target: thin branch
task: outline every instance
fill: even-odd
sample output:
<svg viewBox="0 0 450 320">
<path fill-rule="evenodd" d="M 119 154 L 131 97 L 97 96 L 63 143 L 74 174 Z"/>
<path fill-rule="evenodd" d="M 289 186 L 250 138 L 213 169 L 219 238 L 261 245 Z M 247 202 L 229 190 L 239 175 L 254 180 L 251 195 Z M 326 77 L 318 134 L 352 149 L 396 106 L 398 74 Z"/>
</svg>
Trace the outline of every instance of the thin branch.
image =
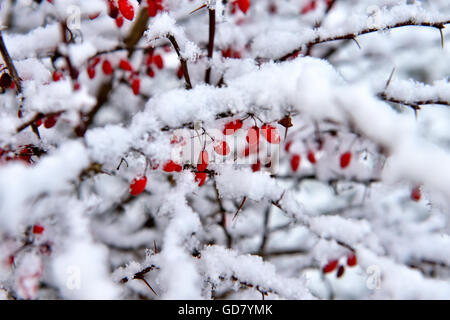
<svg viewBox="0 0 450 320">
<path fill-rule="evenodd" d="M 170 34 L 167 37 L 173 46 L 178 56 L 182 69 L 186 84 L 186 89 L 192 89 L 192 86 L 189 74 L 186 60 L 181 54 L 180 48 L 174 36 Z"/>
<path fill-rule="evenodd" d="M 398 98 L 388 96 L 387 93 L 384 92 L 379 94 L 379 97 L 385 101 L 396 103 L 408 106 L 415 110 L 420 110 L 422 105 L 437 105 L 450 106 L 450 101 L 448 101 L 437 99 L 422 100 L 416 101 L 408 101 L 402 100 Z"/>
<path fill-rule="evenodd" d="M 338 35 L 329 37 L 324 37 L 318 36 L 314 39 L 308 42 L 303 44 L 294 50 L 290 53 L 283 56 L 275 60 L 276 62 L 284 61 L 302 49 L 303 46 L 309 47 L 317 44 L 340 40 L 354 40 L 358 36 L 375 32 L 408 26 L 417 26 L 437 28 L 437 29 L 442 31 L 446 24 L 450 24 L 450 20 L 439 22 L 431 22 L 415 21 L 410 18 L 410 19 L 393 24 L 387 26 L 383 28 L 367 28 L 359 31 L 355 33 L 347 33 L 342 35 Z"/>
<path fill-rule="evenodd" d="M 208 53 L 208 59 L 210 63 L 213 56 L 214 48 L 215 28 L 216 21 L 215 20 L 215 9 L 211 9 L 207 10 L 209 11 L 209 32 Z M 211 67 L 211 65 L 209 64 L 206 71 L 205 76 L 205 81 L 208 85 L 210 83 Z"/>
<path fill-rule="evenodd" d="M 17 93 L 21 93 L 22 91 L 22 87 L 20 78 L 12 60 L 11 56 L 10 56 L 5 44 L 1 30 L 0 31 L 0 54 L 1 54 L 4 61 L 15 84 Z"/>
</svg>

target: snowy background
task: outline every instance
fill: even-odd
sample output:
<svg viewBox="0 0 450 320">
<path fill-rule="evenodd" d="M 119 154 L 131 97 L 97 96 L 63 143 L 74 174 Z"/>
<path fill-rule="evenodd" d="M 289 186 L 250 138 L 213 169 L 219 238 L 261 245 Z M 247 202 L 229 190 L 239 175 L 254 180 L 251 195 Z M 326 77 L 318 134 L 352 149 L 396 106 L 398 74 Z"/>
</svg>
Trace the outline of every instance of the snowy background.
<svg viewBox="0 0 450 320">
<path fill-rule="evenodd" d="M 450 276 L 450 44 L 450 2 L 446 0 L 44 0 L 1 0 L 0 151 L 0 299 L 450 299 Z"/>
</svg>

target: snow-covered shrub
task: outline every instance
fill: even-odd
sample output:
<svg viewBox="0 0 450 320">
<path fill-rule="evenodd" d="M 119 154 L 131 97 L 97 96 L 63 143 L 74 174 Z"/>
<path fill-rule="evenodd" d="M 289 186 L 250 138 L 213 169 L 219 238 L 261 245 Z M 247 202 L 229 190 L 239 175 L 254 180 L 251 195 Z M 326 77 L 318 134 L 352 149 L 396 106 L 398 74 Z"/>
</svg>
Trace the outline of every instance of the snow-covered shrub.
<svg viewBox="0 0 450 320">
<path fill-rule="evenodd" d="M 140 0 L 5 0 L 0 3 L 1 38 L 0 111 L 0 297 L 7 299 L 189 299 L 450 298 L 450 243 L 448 218 L 450 206 L 450 49 L 446 44 L 450 37 L 444 26 L 450 24 L 449 0 Z"/>
</svg>

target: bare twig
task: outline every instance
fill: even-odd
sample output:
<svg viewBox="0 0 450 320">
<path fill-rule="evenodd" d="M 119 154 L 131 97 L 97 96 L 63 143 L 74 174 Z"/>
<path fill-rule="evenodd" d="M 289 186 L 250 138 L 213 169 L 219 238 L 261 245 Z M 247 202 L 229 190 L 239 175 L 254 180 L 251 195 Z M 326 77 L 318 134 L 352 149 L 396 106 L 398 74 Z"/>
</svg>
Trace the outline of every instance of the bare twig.
<svg viewBox="0 0 450 320">
<path fill-rule="evenodd" d="M 446 24 L 450 24 L 450 20 L 439 22 L 434 22 L 416 21 L 412 19 L 408 19 L 391 25 L 386 26 L 383 28 L 367 28 L 359 31 L 355 33 L 350 33 L 328 37 L 324 37 L 318 36 L 314 39 L 308 42 L 303 44 L 291 52 L 277 59 L 278 62 L 287 60 L 287 59 L 301 50 L 303 46 L 310 47 L 317 44 L 340 40 L 354 40 L 358 36 L 371 33 L 377 32 L 382 30 L 386 30 L 408 26 L 415 26 L 430 27 L 435 28 L 442 31 Z"/>
<path fill-rule="evenodd" d="M 215 9 L 209 8 L 209 32 L 208 53 L 208 59 L 210 63 L 213 56 L 214 48 L 215 28 Z M 211 65 L 209 64 L 206 71 L 205 76 L 205 82 L 209 84 L 210 82 L 211 69 Z"/>
<path fill-rule="evenodd" d="M 192 86 L 189 74 L 186 60 L 181 54 L 180 48 L 174 36 L 170 34 L 167 37 L 173 46 L 178 56 L 182 69 L 186 84 L 186 89 L 192 89 Z"/>
<path fill-rule="evenodd" d="M 16 87 L 16 91 L 17 93 L 21 93 L 22 91 L 22 87 L 20 78 L 12 60 L 11 56 L 10 56 L 5 44 L 1 30 L 0 31 L 0 52 L 5 63 L 13 80 Z"/>
</svg>

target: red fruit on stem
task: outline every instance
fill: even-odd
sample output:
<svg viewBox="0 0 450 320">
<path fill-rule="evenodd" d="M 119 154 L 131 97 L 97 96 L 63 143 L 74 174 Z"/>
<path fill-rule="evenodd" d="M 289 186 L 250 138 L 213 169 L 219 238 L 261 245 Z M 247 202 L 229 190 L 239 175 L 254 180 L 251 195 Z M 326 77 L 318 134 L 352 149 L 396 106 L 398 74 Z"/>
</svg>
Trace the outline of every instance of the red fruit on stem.
<svg viewBox="0 0 450 320">
<path fill-rule="evenodd" d="M 140 79 L 138 78 L 134 78 L 131 85 L 134 95 L 139 95 L 140 91 Z"/>
<path fill-rule="evenodd" d="M 347 265 L 350 266 L 355 266 L 357 264 L 357 260 L 356 255 L 352 253 L 353 254 L 348 255 L 347 258 Z"/>
<path fill-rule="evenodd" d="M 250 6 L 250 0 L 237 0 L 237 3 L 240 10 L 244 13 L 246 13 L 248 10 Z"/>
<path fill-rule="evenodd" d="M 145 189 L 147 182 L 147 177 L 145 176 L 139 176 L 135 178 L 134 178 L 131 184 L 130 183 L 129 191 L 131 195 L 136 196 L 142 193 Z"/>
<path fill-rule="evenodd" d="M 156 75 L 155 74 L 154 70 L 150 67 L 148 67 L 147 70 L 147 75 L 152 78 Z"/>
<path fill-rule="evenodd" d="M 12 255 L 8 257 L 8 262 L 9 266 L 13 266 L 15 261 L 15 259 L 13 255 Z"/>
<path fill-rule="evenodd" d="M 226 123 L 224 128 L 223 133 L 226 135 L 230 135 L 234 134 L 237 130 L 241 129 L 243 125 L 243 123 L 241 120 L 237 119 L 237 120 Z"/>
<path fill-rule="evenodd" d="M 33 226 L 33 233 L 36 234 L 41 234 L 44 232 L 45 228 L 42 226 L 38 224 L 37 224 Z"/>
<path fill-rule="evenodd" d="M 198 159 L 197 168 L 198 171 L 203 171 L 207 169 L 209 158 L 208 153 L 206 150 L 202 150 L 204 151 L 201 151 Z"/>
<path fill-rule="evenodd" d="M 153 58 L 153 62 L 154 62 L 158 69 L 162 69 L 164 68 L 164 64 L 163 59 L 161 55 L 155 55 Z"/>
<path fill-rule="evenodd" d="M 108 60 L 105 60 L 102 65 L 102 69 L 105 75 L 109 75 L 113 73 L 113 68 L 111 64 Z"/>
<path fill-rule="evenodd" d="M 277 128 L 274 127 L 269 124 L 264 124 L 261 128 L 262 134 L 266 139 L 268 142 L 272 144 L 279 144 L 281 139 Z"/>
<path fill-rule="evenodd" d="M 195 175 L 195 181 L 198 182 L 198 186 L 200 187 L 205 183 L 207 176 L 208 175 L 204 172 L 196 172 Z"/>
<path fill-rule="evenodd" d="M 246 140 L 247 141 L 249 145 L 259 145 L 259 138 L 260 134 L 259 133 L 259 128 L 256 126 L 254 126 L 250 128 L 247 133 Z"/>
<path fill-rule="evenodd" d="M 108 14 L 111 18 L 116 19 L 118 17 L 119 13 L 119 8 L 115 5 L 113 1 L 109 1 L 109 10 Z"/>
<path fill-rule="evenodd" d="M 350 151 L 346 151 L 348 152 L 343 153 L 340 158 L 340 167 L 344 169 L 344 168 L 348 167 L 351 161 L 352 155 Z"/>
<path fill-rule="evenodd" d="M 120 59 L 119 66 L 120 68 L 126 71 L 132 71 L 133 69 L 131 65 L 128 60 L 124 59 L 122 59 L 121 61 Z"/>
<path fill-rule="evenodd" d="M 149 17 L 155 17 L 157 15 L 158 9 L 158 5 L 156 1 L 152 0 L 148 0 L 148 8 L 147 6 Z"/>
<path fill-rule="evenodd" d="M 152 64 L 153 62 L 153 55 L 151 54 L 149 54 L 146 59 L 146 65 L 148 66 Z"/>
<path fill-rule="evenodd" d="M 44 121 L 44 127 L 48 129 L 52 128 L 56 123 L 57 121 L 57 117 L 55 116 L 51 116 L 47 117 Z"/>
<path fill-rule="evenodd" d="M 54 71 L 52 77 L 53 81 L 55 82 L 59 81 L 62 77 L 62 73 L 58 71 Z"/>
<path fill-rule="evenodd" d="M 308 13 L 316 9 L 317 3 L 317 1 L 315 0 L 311 0 L 313 1 L 310 1 L 307 5 L 302 8 L 301 13 L 304 14 Z"/>
<path fill-rule="evenodd" d="M 116 18 L 115 21 L 117 27 L 120 28 L 123 26 L 124 20 L 122 16 L 120 16 Z"/>
<path fill-rule="evenodd" d="M 290 148 L 292 145 L 293 141 L 290 141 L 285 144 L 285 148 L 284 148 L 286 152 L 289 152 Z"/>
<path fill-rule="evenodd" d="M 42 119 L 38 119 L 38 121 L 37 119 L 35 123 L 37 127 L 40 127 L 42 124 Z"/>
<path fill-rule="evenodd" d="M 261 167 L 261 164 L 259 160 L 258 159 L 257 163 L 251 165 L 252 171 L 255 172 L 260 171 Z"/>
<path fill-rule="evenodd" d="M 345 271 L 345 267 L 342 265 L 340 265 L 337 271 L 336 276 L 338 278 L 342 277 L 342 275 L 343 275 Z"/>
<path fill-rule="evenodd" d="M 87 67 L 87 70 L 88 76 L 91 80 L 92 79 L 95 77 L 96 72 L 94 67 L 89 67 L 91 66 Z"/>
<path fill-rule="evenodd" d="M 421 200 L 422 196 L 422 194 L 420 186 L 417 186 L 412 189 L 411 194 L 410 196 L 412 200 L 417 202 Z"/>
<path fill-rule="evenodd" d="M 214 151 L 218 154 L 224 156 L 230 153 L 230 148 L 227 143 L 226 141 L 220 141 L 222 142 L 218 142 L 214 147 Z"/>
<path fill-rule="evenodd" d="M 164 166 L 163 167 L 163 171 L 168 172 L 174 172 L 172 171 L 181 172 L 182 170 L 182 166 L 178 164 L 171 160 L 167 162 L 166 162 Z"/>
<path fill-rule="evenodd" d="M 323 273 L 327 273 L 331 272 L 336 269 L 336 268 L 338 265 L 338 260 L 331 260 L 333 261 L 329 261 L 323 268 L 322 271 Z"/>
<path fill-rule="evenodd" d="M 296 154 L 292 156 L 290 164 L 293 171 L 296 172 L 299 168 L 301 160 L 301 156 L 297 154 Z"/>
<path fill-rule="evenodd" d="M 313 151 L 309 150 L 307 156 L 308 159 L 310 163 L 315 164 L 316 162 L 315 155 Z"/>
<path fill-rule="evenodd" d="M 127 0 L 118 0 L 119 9 L 124 18 L 128 20 L 133 20 L 134 16 L 134 8 L 132 4 Z"/>
</svg>

